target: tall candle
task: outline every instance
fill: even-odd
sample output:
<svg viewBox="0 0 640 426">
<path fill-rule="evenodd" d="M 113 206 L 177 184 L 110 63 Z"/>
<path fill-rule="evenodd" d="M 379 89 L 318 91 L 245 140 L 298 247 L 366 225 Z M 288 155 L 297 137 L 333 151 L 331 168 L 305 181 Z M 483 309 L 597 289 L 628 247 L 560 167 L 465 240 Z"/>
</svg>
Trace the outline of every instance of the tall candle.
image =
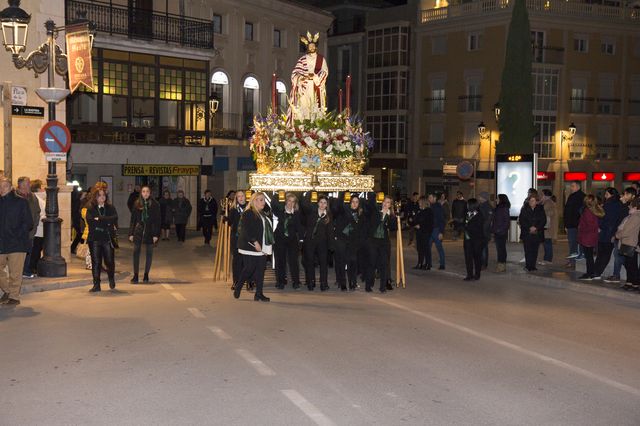
<svg viewBox="0 0 640 426">
<path fill-rule="evenodd" d="M 351 85 L 351 75 L 348 75 L 346 79 L 346 103 L 347 115 L 350 115 L 350 111 Z"/>
<path fill-rule="evenodd" d="M 342 113 L 343 107 L 343 91 L 341 87 L 339 90 L 338 96 L 339 100 L 339 107 L 338 112 L 341 113 Z"/>
<path fill-rule="evenodd" d="M 273 73 L 272 78 L 272 113 L 277 114 L 277 99 L 276 92 L 277 94 L 276 87 L 276 75 L 277 74 Z"/>
</svg>

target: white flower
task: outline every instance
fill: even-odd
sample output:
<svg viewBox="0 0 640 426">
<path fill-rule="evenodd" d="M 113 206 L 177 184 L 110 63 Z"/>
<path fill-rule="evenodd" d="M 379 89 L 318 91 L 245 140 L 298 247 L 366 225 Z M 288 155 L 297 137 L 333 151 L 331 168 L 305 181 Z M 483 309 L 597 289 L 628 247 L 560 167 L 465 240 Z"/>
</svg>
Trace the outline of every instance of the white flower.
<svg viewBox="0 0 640 426">
<path fill-rule="evenodd" d="M 317 135 L 318 135 L 319 138 L 324 139 L 326 138 L 327 134 L 322 130 L 320 130 Z"/>
<path fill-rule="evenodd" d="M 342 135 L 343 132 L 342 129 L 337 129 L 335 133 L 337 134 L 335 135 Z"/>
<path fill-rule="evenodd" d="M 333 147 L 334 146 L 331 145 L 327 146 L 326 151 L 327 153 L 331 153 L 333 149 Z"/>
<path fill-rule="evenodd" d="M 281 146 L 277 146 L 276 149 L 276 151 L 279 155 L 282 151 L 282 147 Z"/>
<path fill-rule="evenodd" d="M 315 146 L 314 140 L 309 136 L 308 136 L 304 138 L 304 141 L 308 146 L 313 147 Z"/>
</svg>

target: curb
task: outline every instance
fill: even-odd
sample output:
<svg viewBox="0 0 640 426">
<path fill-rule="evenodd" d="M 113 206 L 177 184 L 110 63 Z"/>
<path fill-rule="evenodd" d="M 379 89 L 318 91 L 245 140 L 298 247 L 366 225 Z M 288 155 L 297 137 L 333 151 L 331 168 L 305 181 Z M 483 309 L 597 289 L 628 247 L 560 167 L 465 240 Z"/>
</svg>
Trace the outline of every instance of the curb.
<svg viewBox="0 0 640 426">
<path fill-rule="evenodd" d="M 31 293 L 35 293 L 47 291 L 64 289 L 88 286 L 92 285 L 92 277 L 87 277 L 89 278 L 68 281 L 41 283 L 31 283 L 23 284 L 21 288 L 21 295 L 25 295 Z M 130 275 L 130 272 L 120 272 L 115 274 L 116 281 L 123 279 Z"/>
</svg>

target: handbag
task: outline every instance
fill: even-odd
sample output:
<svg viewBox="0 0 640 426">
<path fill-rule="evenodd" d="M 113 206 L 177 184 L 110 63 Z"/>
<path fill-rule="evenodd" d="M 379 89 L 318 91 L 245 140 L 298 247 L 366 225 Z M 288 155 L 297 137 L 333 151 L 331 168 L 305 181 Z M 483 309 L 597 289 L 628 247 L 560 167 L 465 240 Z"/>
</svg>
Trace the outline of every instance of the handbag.
<svg viewBox="0 0 640 426">
<path fill-rule="evenodd" d="M 85 259 L 87 255 L 89 252 L 89 248 L 87 243 L 83 243 L 79 245 L 78 246 L 76 252 L 76 256 L 81 259 Z"/>
<path fill-rule="evenodd" d="M 636 251 L 636 247 L 624 244 L 620 244 L 620 246 L 618 250 L 620 254 L 626 257 L 633 257 Z"/>
</svg>

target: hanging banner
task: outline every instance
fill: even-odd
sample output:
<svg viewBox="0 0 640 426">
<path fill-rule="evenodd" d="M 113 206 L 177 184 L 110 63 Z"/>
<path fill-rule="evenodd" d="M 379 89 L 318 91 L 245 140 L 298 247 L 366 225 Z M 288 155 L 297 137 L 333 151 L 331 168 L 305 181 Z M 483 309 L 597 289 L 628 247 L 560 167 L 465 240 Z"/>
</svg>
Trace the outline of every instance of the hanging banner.
<svg viewBox="0 0 640 426">
<path fill-rule="evenodd" d="M 87 24 L 77 26 L 67 27 L 66 37 L 69 85 L 70 92 L 73 93 L 82 84 L 91 91 L 95 91 L 93 84 L 93 77 L 91 47 L 91 39 Z"/>
</svg>

